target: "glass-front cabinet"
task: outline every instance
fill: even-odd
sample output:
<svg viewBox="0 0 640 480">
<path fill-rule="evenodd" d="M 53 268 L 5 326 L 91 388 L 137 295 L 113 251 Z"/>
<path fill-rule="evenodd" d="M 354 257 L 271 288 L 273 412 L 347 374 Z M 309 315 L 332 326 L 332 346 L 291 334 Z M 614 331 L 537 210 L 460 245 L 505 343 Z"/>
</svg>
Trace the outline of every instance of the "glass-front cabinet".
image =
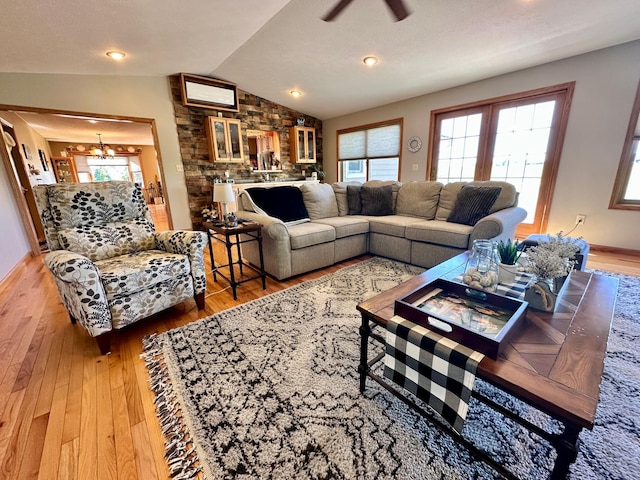
<svg viewBox="0 0 640 480">
<path fill-rule="evenodd" d="M 51 157 L 52 162 L 56 179 L 60 183 L 79 183 L 78 174 L 75 162 L 73 157 Z"/>
<path fill-rule="evenodd" d="M 207 136 L 211 160 L 215 162 L 240 163 L 244 162 L 243 146 L 240 120 L 209 116 L 206 122 Z"/>
<path fill-rule="evenodd" d="M 295 126 L 290 129 L 291 158 L 290 161 L 297 163 L 316 163 L 316 153 L 315 128 L 311 127 Z"/>
</svg>

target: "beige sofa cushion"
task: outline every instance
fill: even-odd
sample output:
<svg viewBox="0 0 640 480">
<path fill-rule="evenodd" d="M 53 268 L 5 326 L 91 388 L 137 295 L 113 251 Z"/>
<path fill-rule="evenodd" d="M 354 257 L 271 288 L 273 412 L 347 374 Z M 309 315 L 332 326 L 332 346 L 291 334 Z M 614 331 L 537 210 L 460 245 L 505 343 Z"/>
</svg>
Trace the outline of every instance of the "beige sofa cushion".
<svg viewBox="0 0 640 480">
<path fill-rule="evenodd" d="M 477 186 L 498 186 L 502 188 L 501 192 L 490 210 L 490 214 L 509 207 L 517 206 L 517 195 L 516 187 L 510 183 L 502 181 L 474 181 L 469 184 Z"/>
<path fill-rule="evenodd" d="M 398 181 L 388 180 L 368 180 L 361 185 L 371 187 L 379 187 L 388 185 L 392 185 L 392 200 L 393 202 L 392 207 L 395 212 L 395 208 L 397 196 L 399 190 L 402 185 L 402 183 Z"/>
<path fill-rule="evenodd" d="M 362 184 L 360 182 L 353 181 L 349 182 L 334 182 L 332 185 L 336 199 L 338 210 L 339 216 L 344 216 L 348 215 L 347 186 L 352 185 L 356 186 L 360 186 Z"/>
<path fill-rule="evenodd" d="M 512 207 L 517 205 L 517 192 L 515 186 L 509 183 L 502 181 L 474 181 L 472 182 L 452 182 L 444 185 L 440 193 L 440 199 L 435 219 L 438 220 L 446 221 L 452 210 L 458 194 L 464 185 L 469 184 L 479 186 L 500 186 L 502 189 L 496 201 L 490 210 L 490 214 L 508 207 Z"/>
<path fill-rule="evenodd" d="M 443 186 L 440 182 L 422 182 L 411 182 L 405 183 L 400 187 L 397 195 L 395 212 L 400 215 L 404 215 L 423 218 L 427 220 L 431 220 L 435 218 L 440 196 L 440 192 Z"/>
<path fill-rule="evenodd" d="M 367 234 L 369 231 L 369 222 L 365 217 L 350 215 L 351 216 L 335 217 L 317 220 L 314 222 L 334 227 L 336 232 L 336 238 L 344 238 L 350 236 L 362 234 Z"/>
<path fill-rule="evenodd" d="M 467 248 L 473 227 L 467 225 L 435 220 L 420 220 L 406 226 L 405 237 L 409 240 L 435 244 L 459 248 Z"/>
<path fill-rule="evenodd" d="M 288 227 L 288 231 L 290 238 L 291 249 L 294 250 L 329 242 L 335 241 L 336 237 L 336 232 L 333 226 L 312 222 Z"/>
<path fill-rule="evenodd" d="M 300 190 L 302 191 L 303 201 L 307 210 L 310 220 L 314 220 L 339 216 L 339 212 L 334 191 L 331 185 L 319 183 L 307 183 L 300 185 Z"/>
<path fill-rule="evenodd" d="M 388 216 L 363 216 L 369 220 L 369 231 L 373 233 L 378 233 L 398 237 L 405 237 L 405 231 L 407 226 L 418 221 L 415 217 L 396 215 L 390 215 Z"/>
</svg>

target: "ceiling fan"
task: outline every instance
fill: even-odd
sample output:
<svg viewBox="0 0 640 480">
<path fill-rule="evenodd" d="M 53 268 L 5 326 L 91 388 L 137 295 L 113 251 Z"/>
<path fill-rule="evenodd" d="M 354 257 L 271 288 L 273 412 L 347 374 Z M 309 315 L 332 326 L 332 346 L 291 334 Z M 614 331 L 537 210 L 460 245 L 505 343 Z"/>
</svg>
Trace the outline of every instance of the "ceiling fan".
<svg viewBox="0 0 640 480">
<path fill-rule="evenodd" d="M 411 13 L 404 4 L 404 0 L 384 0 L 396 18 L 396 21 L 400 21 L 408 17 Z M 353 0 L 340 0 L 329 13 L 326 14 L 322 19 L 327 22 L 333 21 Z"/>
</svg>

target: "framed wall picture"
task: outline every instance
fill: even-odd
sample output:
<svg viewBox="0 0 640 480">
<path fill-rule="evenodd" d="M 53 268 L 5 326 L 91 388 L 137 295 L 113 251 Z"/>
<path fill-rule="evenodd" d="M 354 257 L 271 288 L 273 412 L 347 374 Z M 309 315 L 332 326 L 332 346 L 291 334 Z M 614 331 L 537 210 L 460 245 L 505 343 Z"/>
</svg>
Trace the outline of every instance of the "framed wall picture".
<svg viewBox="0 0 640 480">
<path fill-rule="evenodd" d="M 182 103 L 185 106 L 191 106 L 236 112 L 239 111 L 238 105 L 237 88 L 236 84 L 207 77 L 203 77 L 191 74 L 181 73 L 180 76 Z"/>
<path fill-rule="evenodd" d="M 26 160 L 30 161 L 32 160 L 30 148 L 29 146 L 23 143 L 22 146 L 24 154 Z"/>
<path fill-rule="evenodd" d="M 38 149 L 38 152 L 42 167 L 44 171 L 48 171 L 48 167 L 47 162 L 46 155 L 44 151 L 40 149 Z"/>
</svg>

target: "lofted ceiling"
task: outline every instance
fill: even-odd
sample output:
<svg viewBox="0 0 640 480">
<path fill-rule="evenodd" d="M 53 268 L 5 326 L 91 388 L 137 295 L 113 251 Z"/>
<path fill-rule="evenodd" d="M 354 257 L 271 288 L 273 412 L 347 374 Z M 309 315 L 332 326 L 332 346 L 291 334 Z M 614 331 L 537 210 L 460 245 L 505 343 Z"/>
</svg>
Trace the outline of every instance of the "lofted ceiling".
<svg viewBox="0 0 640 480">
<path fill-rule="evenodd" d="M 165 76 L 183 72 L 215 77 L 234 82 L 243 90 L 324 120 L 630 41 L 640 38 L 640 1 L 636 0 L 561 0 L 404 0 L 412 15 L 396 23 L 384 0 L 354 0 L 332 23 L 320 20 L 339 0 L 192 0 L 185 2 L 138 0 L 80 0 L 62 2 L 53 0 L 0 0 L 0 72 L 51 73 L 143 76 Z M 103 55 L 109 50 L 123 50 L 127 56 L 118 63 Z M 367 55 L 376 55 L 381 62 L 373 68 L 363 66 L 361 59 Z M 304 94 L 294 99 L 288 92 L 296 88 Z"/>
</svg>

